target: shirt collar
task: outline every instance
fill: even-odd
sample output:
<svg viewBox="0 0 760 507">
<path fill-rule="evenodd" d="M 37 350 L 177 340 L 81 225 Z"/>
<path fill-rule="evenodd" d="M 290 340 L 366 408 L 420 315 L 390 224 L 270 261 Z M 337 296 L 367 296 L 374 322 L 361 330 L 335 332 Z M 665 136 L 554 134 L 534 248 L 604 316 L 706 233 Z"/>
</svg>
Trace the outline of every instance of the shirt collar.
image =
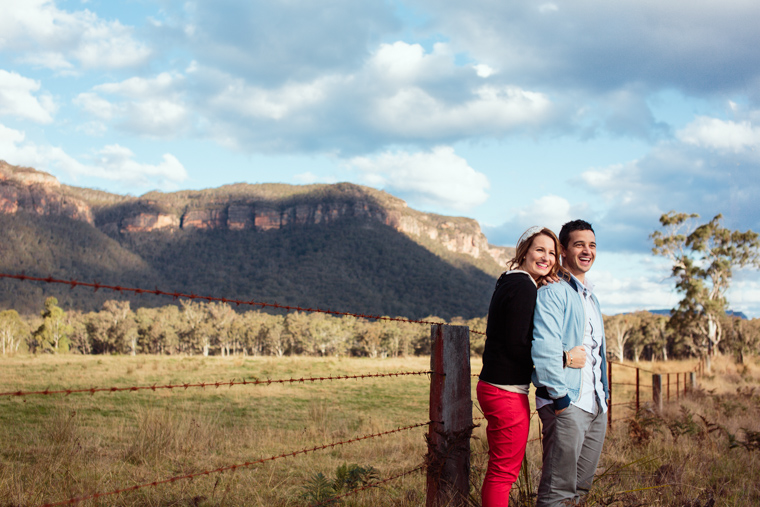
<svg viewBox="0 0 760 507">
<path fill-rule="evenodd" d="M 588 291 L 588 293 L 592 293 L 595 286 L 588 278 L 589 277 L 585 277 L 585 283 L 581 282 L 576 276 L 568 272 L 568 273 L 576 283 L 577 290 L 579 294 L 583 293 L 584 289 Z"/>
<path fill-rule="evenodd" d="M 527 275 L 536 287 L 538 287 L 537 283 L 529 273 L 523 270 L 516 269 L 514 270 L 505 271 L 503 274 L 523 273 Z"/>
</svg>

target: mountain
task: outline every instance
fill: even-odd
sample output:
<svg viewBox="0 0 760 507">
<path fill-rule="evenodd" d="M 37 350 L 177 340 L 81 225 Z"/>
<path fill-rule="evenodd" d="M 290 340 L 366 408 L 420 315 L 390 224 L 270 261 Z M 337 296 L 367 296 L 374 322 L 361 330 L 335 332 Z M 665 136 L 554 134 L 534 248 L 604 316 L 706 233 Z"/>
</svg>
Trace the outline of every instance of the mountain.
<svg viewBox="0 0 760 507">
<path fill-rule="evenodd" d="M 379 190 L 347 183 L 329 185 L 237 184 L 199 191 L 152 192 L 136 197 L 64 185 L 51 175 L 0 161 L 0 228 L 5 239 L 0 245 L 0 273 L 14 273 L 188 293 L 362 313 L 420 318 L 428 316 L 473 318 L 485 315 L 495 279 L 514 249 L 489 245 L 476 220 L 430 214 L 409 208 L 405 202 Z M 135 306 L 160 306 L 168 300 L 150 296 L 129 296 L 5 279 L 0 281 L 0 307 L 36 313 L 47 295 L 55 295 L 65 309 L 97 310 L 105 300 L 128 297 Z"/>
</svg>

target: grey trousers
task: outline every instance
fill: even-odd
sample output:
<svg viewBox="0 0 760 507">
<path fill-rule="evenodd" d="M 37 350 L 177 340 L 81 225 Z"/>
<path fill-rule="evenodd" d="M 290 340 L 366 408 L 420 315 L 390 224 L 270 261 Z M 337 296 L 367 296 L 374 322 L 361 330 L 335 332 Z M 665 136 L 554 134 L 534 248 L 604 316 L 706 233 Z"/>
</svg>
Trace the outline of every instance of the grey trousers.
<svg viewBox="0 0 760 507">
<path fill-rule="evenodd" d="M 558 416 L 554 413 L 553 405 L 548 405 L 538 410 L 543 427 L 543 465 L 536 507 L 571 505 L 577 503 L 581 496 L 587 494 L 592 484 L 601 453 L 606 432 L 606 414 L 596 406 L 594 415 L 584 411 L 572 404 Z"/>
</svg>

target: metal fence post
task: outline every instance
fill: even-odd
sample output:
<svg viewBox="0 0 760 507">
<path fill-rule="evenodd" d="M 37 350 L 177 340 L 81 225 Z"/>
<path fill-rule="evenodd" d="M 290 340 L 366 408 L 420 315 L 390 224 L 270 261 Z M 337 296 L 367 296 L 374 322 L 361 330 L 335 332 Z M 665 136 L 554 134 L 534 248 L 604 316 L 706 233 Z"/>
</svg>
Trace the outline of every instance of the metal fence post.
<svg viewBox="0 0 760 507">
<path fill-rule="evenodd" d="M 457 507 L 466 505 L 468 500 L 470 472 L 470 440 L 473 428 L 470 364 L 469 330 L 468 326 L 453 326 L 434 324 L 431 328 L 431 381 L 429 412 L 431 423 L 427 437 L 428 451 L 426 458 L 427 474 L 426 507 Z"/>
</svg>

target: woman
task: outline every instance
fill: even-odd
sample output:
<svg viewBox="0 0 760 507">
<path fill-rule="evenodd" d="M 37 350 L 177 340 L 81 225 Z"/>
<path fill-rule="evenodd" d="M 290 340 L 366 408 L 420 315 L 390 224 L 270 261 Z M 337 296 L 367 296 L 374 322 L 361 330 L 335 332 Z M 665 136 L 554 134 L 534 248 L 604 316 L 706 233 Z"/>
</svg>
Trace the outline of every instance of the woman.
<svg viewBox="0 0 760 507">
<path fill-rule="evenodd" d="M 528 395 L 533 367 L 531 356 L 531 344 L 533 328 L 533 316 L 538 286 L 555 280 L 559 269 L 558 256 L 560 245 L 556 236 L 549 228 L 531 227 L 519 238 L 514 258 L 507 263 L 508 270 L 498 280 L 489 306 L 483 364 L 477 387 L 477 398 L 488 423 L 486 431 L 489 448 L 489 461 L 481 492 L 483 507 L 499 507 L 508 505 L 511 486 L 516 481 L 525 452 L 530 422 L 530 411 Z M 582 346 L 565 353 L 566 362 L 577 368 L 582 367 L 586 357 Z"/>
</svg>

